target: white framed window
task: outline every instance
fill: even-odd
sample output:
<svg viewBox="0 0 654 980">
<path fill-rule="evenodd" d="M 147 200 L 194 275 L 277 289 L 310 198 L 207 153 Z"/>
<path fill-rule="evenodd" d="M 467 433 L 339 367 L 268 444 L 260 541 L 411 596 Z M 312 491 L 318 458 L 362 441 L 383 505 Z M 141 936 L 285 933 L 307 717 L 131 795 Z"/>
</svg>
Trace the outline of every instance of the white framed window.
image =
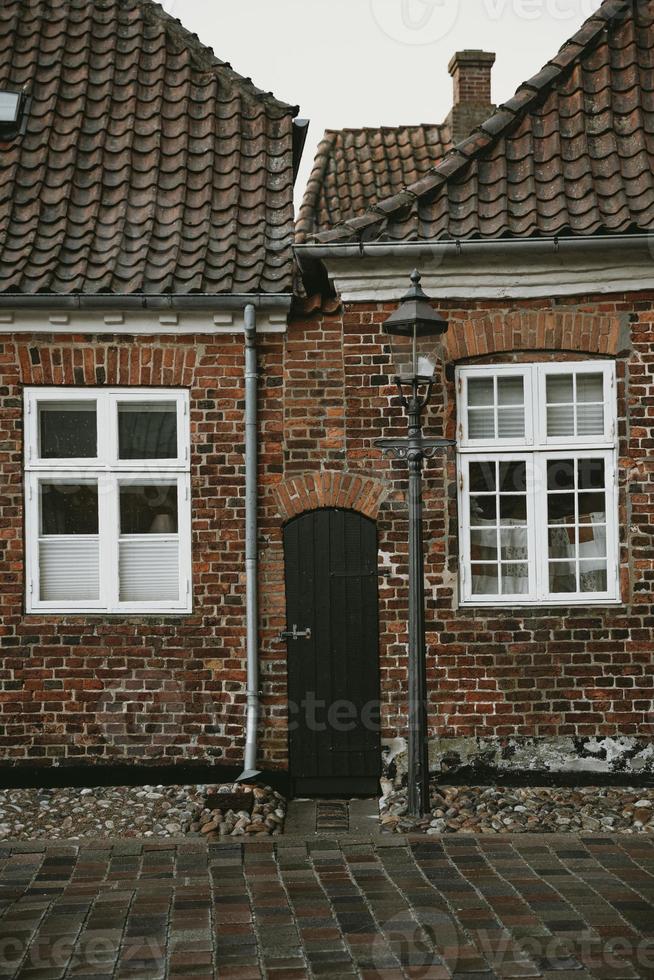
<svg viewBox="0 0 654 980">
<path fill-rule="evenodd" d="M 617 468 L 617 413 L 615 366 L 612 362 L 583 362 L 461 367 L 457 369 L 459 517 L 461 556 L 461 600 L 465 605 L 610 603 L 619 601 L 619 558 Z"/>
<path fill-rule="evenodd" d="M 29 388 L 25 389 L 26 605 L 28 612 L 72 612 L 144 613 L 189 612 L 191 607 L 190 437 L 188 392 L 175 389 L 101 389 Z"/>
</svg>

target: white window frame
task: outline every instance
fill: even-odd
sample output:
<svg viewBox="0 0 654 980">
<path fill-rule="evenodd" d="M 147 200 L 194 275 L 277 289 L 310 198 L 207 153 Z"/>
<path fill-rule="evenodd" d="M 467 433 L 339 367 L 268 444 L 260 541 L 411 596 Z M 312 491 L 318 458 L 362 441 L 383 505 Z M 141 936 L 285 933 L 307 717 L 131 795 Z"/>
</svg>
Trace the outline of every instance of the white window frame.
<svg viewBox="0 0 654 980">
<path fill-rule="evenodd" d="M 537 397 L 538 421 L 538 428 L 536 436 L 536 445 L 547 449 L 572 447 L 593 449 L 616 446 L 617 421 L 616 398 L 615 394 L 616 384 L 615 364 L 611 362 L 585 362 L 559 362 L 534 365 L 535 371 L 534 391 Z M 547 416 L 546 397 L 547 377 L 558 374 L 599 374 L 603 374 L 604 402 L 604 436 L 582 437 L 584 436 L 551 437 L 547 436 Z"/>
<path fill-rule="evenodd" d="M 556 606 L 611 605 L 621 603 L 619 560 L 617 425 L 616 374 L 614 361 L 584 361 L 580 362 L 527 364 L 505 366 L 481 365 L 459 367 L 456 372 L 458 427 L 457 463 L 459 530 L 461 552 L 460 601 L 462 606 L 551 605 Z M 549 588 L 549 565 L 546 467 L 548 460 L 579 459 L 604 459 L 606 483 L 607 591 L 600 593 L 550 593 Z M 525 594 L 484 596 L 472 594 L 472 565 L 470 527 L 469 467 L 471 462 L 510 461 L 527 460 L 527 514 L 529 558 L 524 562 L 514 562 L 529 566 L 529 592 Z M 509 373 L 525 376 L 525 438 L 518 449 L 500 439 L 470 440 L 467 433 L 467 380 L 471 377 L 504 375 Z M 603 373 L 604 383 L 604 431 L 602 435 L 558 438 L 547 437 L 546 428 L 546 378 L 553 373 L 568 374 L 573 373 Z"/>
<path fill-rule="evenodd" d="M 531 365 L 506 365 L 493 368 L 477 366 L 459 370 L 459 382 L 458 387 L 459 406 L 465 405 L 465 410 L 459 409 L 458 416 L 459 422 L 458 431 L 460 447 L 475 448 L 481 451 L 490 448 L 489 441 L 493 449 L 514 448 L 519 449 L 532 446 L 534 439 L 534 411 L 531 380 Z M 469 421 L 467 406 L 468 379 L 477 377 L 498 378 L 522 376 L 524 380 L 525 402 L 525 436 L 521 438 L 499 438 L 491 440 L 470 438 L 468 429 Z"/>
<path fill-rule="evenodd" d="M 191 514 L 189 392 L 181 389 L 79 388 L 31 387 L 24 390 L 25 465 L 26 609 L 28 613 L 53 613 L 166 614 L 190 613 L 192 608 Z M 39 546 L 41 522 L 39 489 L 42 482 L 98 482 L 99 599 L 78 601 L 45 601 L 40 598 Z M 179 600 L 121 602 L 119 595 L 119 487 L 121 483 L 148 484 L 177 484 L 178 526 L 176 535 L 157 535 L 157 540 L 177 539 L 179 555 Z M 178 454 L 176 459 L 118 460 L 118 406 L 120 402 L 139 403 L 175 402 L 177 413 Z M 72 402 L 96 401 L 97 410 L 98 441 L 96 458 L 74 459 L 42 459 L 39 452 L 39 405 L 50 402 Z"/>
<path fill-rule="evenodd" d="M 514 560 L 510 564 L 526 564 L 529 569 L 529 580 L 532 584 L 536 579 L 536 562 L 533 477 L 533 471 L 530 465 L 530 455 L 525 453 L 477 453 L 464 455 L 460 461 L 460 468 L 462 489 L 469 484 L 469 467 L 471 462 L 526 462 L 526 498 L 528 557 L 526 561 Z M 462 518 L 460 523 L 463 554 L 468 556 L 468 560 L 462 562 L 462 593 L 465 601 L 477 601 L 478 596 L 472 596 L 472 571 L 470 525 L 470 493 L 463 493 L 460 502 L 460 511 Z M 521 602 L 537 601 L 538 595 L 536 589 L 529 593 L 500 594 L 489 598 L 497 605 L 497 598 L 503 603 L 514 605 Z M 496 500 L 499 493 L 499 487 L 495 492 Z M 497 512 L 499 516 L 499 506 Z"/>
</svg>

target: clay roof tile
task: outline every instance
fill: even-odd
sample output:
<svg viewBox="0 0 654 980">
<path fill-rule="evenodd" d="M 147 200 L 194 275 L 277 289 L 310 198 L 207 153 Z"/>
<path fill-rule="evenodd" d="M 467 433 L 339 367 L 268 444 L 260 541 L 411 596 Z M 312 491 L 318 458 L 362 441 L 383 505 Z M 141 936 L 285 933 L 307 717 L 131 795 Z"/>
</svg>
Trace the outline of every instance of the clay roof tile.
<svg viewBox="0 0 654 980">
<path fill-rule="evenodd" d="M 151 0 L 62 0 L 50 6 L 5 0 L 0 9 L 0 85 L 27 85 L 31 99 L 26 134 L 1 147 L 0 171 L 0 291 L 45 292 L 157 292 L 163 289 L 232 291 L 292 291 L 294 270 L 292 250 L 293 118 L 298 112 L 242 77 Z M 242 252 L 229 228 L 247 227 L 249 253 Z M 221 236 L 222 250 L 219 263 L 208 254 L 210 237 Z"/>
</svg>

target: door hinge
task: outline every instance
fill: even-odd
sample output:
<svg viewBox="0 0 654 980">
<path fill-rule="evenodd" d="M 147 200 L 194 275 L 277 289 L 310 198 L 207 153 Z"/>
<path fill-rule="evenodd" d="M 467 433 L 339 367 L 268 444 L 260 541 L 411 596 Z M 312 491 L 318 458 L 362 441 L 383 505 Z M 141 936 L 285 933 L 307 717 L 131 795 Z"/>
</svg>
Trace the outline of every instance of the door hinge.
<svg viewBox="0 0 654 980">
<path fill-rule="evenodd" d="M 190 593 L 190 580 L 187 576 L 186 581 L 186 595 L 188 596 Z"/>
<path fill-rule="evenodd" d="M 459 376 L 457 383 L 457 388 L 458 394 L 461 394 L 463 389 L 462 380 L 463 379 Z"/>
<path fill-rule="evenodd" d="M 463 473 L 460 473 L 459 478 L 459 490 L 462 491 L 464 490 L 464 478 Z"/>
</svg>

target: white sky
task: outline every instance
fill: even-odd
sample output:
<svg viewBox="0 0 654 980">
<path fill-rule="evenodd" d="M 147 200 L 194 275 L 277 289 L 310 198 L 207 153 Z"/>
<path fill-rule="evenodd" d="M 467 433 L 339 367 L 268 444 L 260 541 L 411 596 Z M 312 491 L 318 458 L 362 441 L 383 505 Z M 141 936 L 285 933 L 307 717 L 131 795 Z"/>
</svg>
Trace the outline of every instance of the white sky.
<svg viewBox="0 0 654 980">
<path fill-rule="evenodd" d="M 163 6 L 240 73 L 283 100 L 300 106 L 300 115 L 312 120 L 296 192 L 296 203 L 300 202 L 318 143 L 326 128 L 333 128 L 442 122 L 451 107 L 452 81 L 446 68 L 453 52 L 465 48 L 481 48 L 498 54 L 493 73 L 493 100 L 498 103 L 508 100 L 521 82 L 537 72 L 571 34 L 600 6 L 600 0 L 161 0 Z"/>
</svg>

